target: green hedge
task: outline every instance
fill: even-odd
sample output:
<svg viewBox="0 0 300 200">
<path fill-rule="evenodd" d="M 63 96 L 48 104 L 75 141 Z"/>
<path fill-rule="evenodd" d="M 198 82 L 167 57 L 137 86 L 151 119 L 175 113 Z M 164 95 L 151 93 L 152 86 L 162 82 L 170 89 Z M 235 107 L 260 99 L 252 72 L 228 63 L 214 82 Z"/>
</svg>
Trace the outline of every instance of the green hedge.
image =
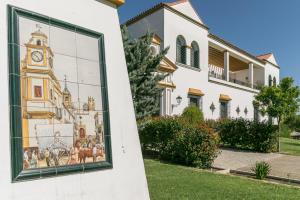
<svg viewBox="0 0 300 200">
<path fill-rule="evenodd" d="M 193 125 L 189 124 L 185 119 L 178 117 L 170 117 L 166 118 L 162 117 L 160 118 L 156 118 L 145 120 L 139 123 L 139 131 L 143 152 L 156 151 L 158 154 L 160 159 L 184 165 L 205 168 L 211 167 L 213 161 L 216 157 L 218 153 L 218 141 L 219 143 L 218 135 L 210 128 L 203 124 Z"/>
<path fill-rule="evenodd" d="M 264 122 L 256 122 L 240 118 L 238 119 L 224 120 L 219 122 L 215 127 L 220 137 L 221 142 L 224 146 L 228 146 L 232 148 L 238 148 L 252 150 L 260 152 L 273 152 L 277 150 L 277 134 L 276 127 L 268 123 Z"/>
</svg>

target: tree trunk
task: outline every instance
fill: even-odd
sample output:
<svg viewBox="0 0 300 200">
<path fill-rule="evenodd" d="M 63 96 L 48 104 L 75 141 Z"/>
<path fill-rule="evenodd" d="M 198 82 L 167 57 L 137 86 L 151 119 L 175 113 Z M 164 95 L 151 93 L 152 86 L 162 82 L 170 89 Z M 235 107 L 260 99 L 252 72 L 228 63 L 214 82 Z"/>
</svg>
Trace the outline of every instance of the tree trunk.
<svg viewBox="0 0 300 200">
<path fill-rule="evenodd" d="M 277 141 L 278 139 L 277 144 L 277 151 L 280 152 L 280 138 L 281 124 L 281 117 L 279 117 L 277 118 L 278 126 L 278 131 L 277 129 L 278 133 L 278 136 Z"/>
</svg>

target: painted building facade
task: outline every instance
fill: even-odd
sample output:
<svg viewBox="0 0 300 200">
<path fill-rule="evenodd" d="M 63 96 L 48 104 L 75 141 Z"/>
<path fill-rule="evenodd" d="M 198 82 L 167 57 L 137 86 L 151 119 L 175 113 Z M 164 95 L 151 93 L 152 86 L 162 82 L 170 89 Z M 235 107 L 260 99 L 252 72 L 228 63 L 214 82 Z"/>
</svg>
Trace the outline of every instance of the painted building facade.
<svg viewBox="0 0 300 200">
<path fill-rule="evenodd" d="M 188 0 L 181 0 L 171 3 L 161 3 L 129 20 L 125 23 L 132 37 L 138 38 L 144 35 L 149 31 L 155 33 L 152 46 L 157 51 L 166 47 L 170 47 L 169 51 L 165 58 L 162 62 L 160 68 L 161 72 L 168 73 L 168 77 L 161 83 L 158 83 L 162 86 L 161 103 L 161 115 L 176 115 L 182 113 L 183 109 L 189 105 L 194 104 L 200 107 L 204 114 L 205 118 L 212 119 L 231 117 L 242 117 L 250 119 L 264 119 L 253 105 L 254 96 L 259 93 L 259 88 L 264 85 L 269 85 L 278 84 L 280 69 L 273 54 L 271 53 L 258 56 L 255 56 L 217 36 L 209 32 L 209 28 L 204 23 L 199 15 Z"/>
</svg>

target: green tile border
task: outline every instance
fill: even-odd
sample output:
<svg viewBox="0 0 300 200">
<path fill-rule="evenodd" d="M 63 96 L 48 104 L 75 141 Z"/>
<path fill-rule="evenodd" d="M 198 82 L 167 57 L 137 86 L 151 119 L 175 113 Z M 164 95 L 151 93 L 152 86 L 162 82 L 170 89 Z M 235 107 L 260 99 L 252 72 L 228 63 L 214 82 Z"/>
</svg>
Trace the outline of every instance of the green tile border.
<svg viewBox="0 0 300 200">
<path fill-rule="evenodd" d="M 83 173 L 93 171 L 113 168 L 110 131 L 110 122 L 108 96 L 106 72 L 104 38 L 103 34 L 49 17 L 9 5 L 7 6 L 8 24 L 8 57 L 9 75 L 10 109 L 11 155 L 11 164 L 12 168 L 11 170 L 12 182 L 24 181 L 69 174 L 74 173 Z M 98 39 L 100 76 L 102 97 L 104 133 L 105 143 L 106 161 L 94 163 L 90 163 L 55 167 L 23 170 L 23 151 L 21 134 L 22 132 L 21 119 L 22 121 L 21 110 L 20 81 L 20 72 L 19 67 L 20 61 L 19 32 L 19 16 L 29 19 L 41 22 L 81 34 Z"/>
</svg>

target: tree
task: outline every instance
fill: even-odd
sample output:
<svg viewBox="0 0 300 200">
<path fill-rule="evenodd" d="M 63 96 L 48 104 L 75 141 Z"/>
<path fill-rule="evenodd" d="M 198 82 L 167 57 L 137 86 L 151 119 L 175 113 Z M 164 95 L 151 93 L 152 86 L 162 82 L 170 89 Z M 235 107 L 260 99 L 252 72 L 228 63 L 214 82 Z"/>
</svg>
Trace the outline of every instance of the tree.
<svg viewBox="0 0 300 200">
<path fill-rule="evenodd" d="M 254 103 L 259 109 L 262 114 L 268 114 L 269 117 L 277 118 L 278 127 L 278 131 L 280 131 L 280 126 L 282 121 L 288 117 L 294 116 L 299 110 L 299 99 L 300 91 L 298 86 L 294 86 L 294 81 L 292 77 L 283 78 L 278 86 L 263 87 L 260 92 L 255 98 Z"/>
<path fill-rule="evenodd" d="M 129 77 L 132 95 L 136 116 L 137 119 L 141 119 L 145 117 L 153 116 L 154 114 L 158 113 L 159 109 L 159 100 L 158 98 L 161 90 L 156 83 L 164 79 L 166 75 L 158 73 L 158 69 L 159 65 L 166 54 L 169 48 L 164 49 L 160 52 L 158 54 L 154 55 L 151 49 L 151 44 L 154 33 L 147 33 L 145 36 L 138 39 L 132 39 L 129 34 L 126 26 L 122 26 L 122 32 L 123 42 Z"/>
<path fill-rule="evenodd" d="M 285 120 L 285 124 L 293 131 L 300 132 L 300 115 L 296 115 L 294 116 L 289 117 Z"/>
</svg>

